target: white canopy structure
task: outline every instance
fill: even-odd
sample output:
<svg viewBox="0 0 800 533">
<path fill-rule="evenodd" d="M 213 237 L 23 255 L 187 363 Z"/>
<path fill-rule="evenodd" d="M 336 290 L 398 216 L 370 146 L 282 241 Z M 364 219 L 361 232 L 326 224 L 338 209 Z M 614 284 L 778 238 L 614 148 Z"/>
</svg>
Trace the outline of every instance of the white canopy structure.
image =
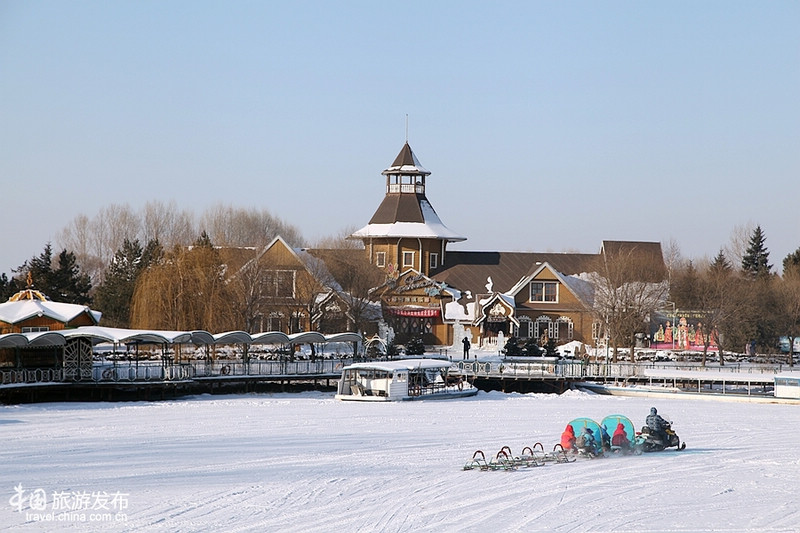
<svg viewBox="0 0 800 533">
<path fill-rule="evenodd" d="M 9 324 L 16 324 L 35 317 L 46 317 L 61 323 L 67 324 L 85 313 L 95 324 L 99 323 L 102 313 L 95 311 L 84 305 L 56 302 L 48 299 L 38 291 L 28 289 L 20 292 L 9 300 L 0 304 L 0 321 Z"/>
<path fill-rule="evenodd" d="M 26 333 L 13 333 L 0 335 L 0 348 L 55 346 L 64 346 L 69 339 L 80 338 L 89 338 L 93 344 L 107 343 L 122 344 L 185 344 L 208 345 L 247 344 L 292 344 L 344 342 L 362 342 L 361 334 L 349 332 L 327 335 L 316 332 L 304 332 L 288 335 L 281 332 L 265 332 L 252 335 L 243 331 L 236 331 L 213 334 L 203 330 L 183 331 L 139 330 L 93 326 L 86 326 L 77 328 L 46 332 Z"/>
</svg>

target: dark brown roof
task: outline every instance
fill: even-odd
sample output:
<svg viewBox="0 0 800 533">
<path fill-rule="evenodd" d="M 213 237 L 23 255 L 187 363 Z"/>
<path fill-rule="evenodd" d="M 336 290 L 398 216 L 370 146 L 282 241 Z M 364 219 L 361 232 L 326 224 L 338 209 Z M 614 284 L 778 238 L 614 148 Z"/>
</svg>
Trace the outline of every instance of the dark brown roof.
<svg viewBox="0 0 800 533">
<path fill-rule="evenodd" d="M 599 255 L 593 254 L 562 253 L 508 252 L 487 252 L 447 251 L 445 259 L 446 263 L 443 271 L 438 272 L 433 278 L 461 291 L 470 290 L 474 293 L 486 293 L 487 278 L 492 277 L 493 291 L 506 292 L 524 277 L 533 273 L 545 262 L 549 263 L 554 269 L 563 274 L 570 275 L 591 271 L 593 263 Z"/>
<path fill-rule="evenodd" d="M 424 217 L 420 205 L 420 201 L 425 199 L 424 195 L 412 194 L 387 193 L 371 219 L 368 224 L 391 224 L 397 222 L 406 222 L 425 223 Z"/>
<path fill-rule="evenodd" d="M 423 167 L 413 152 L 407 141 L 390 167 L 382 172 L 383 175 L 394 174 L 415 175 L 426 176 L 431 173 Z"/>
<path fill-rule="evenodd" d="M 621 253 L 632 253 L 649 255 L 658 260 L 663 260 L 662 250 L 660 242 L 628 241 L 603 240 L 602 244 L 602 248 L 601 252 L 610 255 L 617 255 Z"/>
<path fill-rule="evenodd" d="M 394 161 L 391 166 L 393 167 L 404 166 L 414 166 L 415 164 L 413 152 L 409 144 L 406 142 L 398 155 Z"/>
</svg>

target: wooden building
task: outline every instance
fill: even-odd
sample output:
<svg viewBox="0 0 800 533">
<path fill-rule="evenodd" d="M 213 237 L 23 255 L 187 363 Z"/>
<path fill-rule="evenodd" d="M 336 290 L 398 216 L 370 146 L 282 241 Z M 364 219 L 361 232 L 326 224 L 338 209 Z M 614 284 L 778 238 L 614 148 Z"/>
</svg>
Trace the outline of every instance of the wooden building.
<svg viewBox="0 0 800 533">
<path fill-rule="evenodd" d="M 514 252 L 448 251 L 447 244 L 467 240 L 443 225 L 425 194 L 425 184 L 430 172 L 423 168 L 407 142 L 392 165 L 381 173 L 386 177 L 385 195 L 369 224 L 352 234 L 351 238 L 362 240 L 369 260 L 385 272 L 386 282 L 374 292 L 380 298 L 384 320 L 392 327 L 400 342 L 419 334 L 428 345 L 456 345 L 461 341 L 455 335 L 464 332 L 473 340 L 491 341 L 501 333 L 506 338 L 513 335 L 523 339 L 534 338 L 543 343 L 552 338 L 558 345 L 574 340 L 590 344 L 604 333 L 593 311 L 594 289 L 590 275 L 611 254 L 634 253 L 654 257 L 664 265 L 659 242 L 604 241 L 597 254 Z"/>
</svg>

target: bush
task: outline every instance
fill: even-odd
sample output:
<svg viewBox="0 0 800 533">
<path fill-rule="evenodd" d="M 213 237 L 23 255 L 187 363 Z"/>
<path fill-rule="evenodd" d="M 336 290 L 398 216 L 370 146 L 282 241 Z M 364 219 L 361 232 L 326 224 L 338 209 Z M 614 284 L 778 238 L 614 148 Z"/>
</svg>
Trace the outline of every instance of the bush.
<svg viewBox="0 0 800 533">
<path fill-rule="evenodd" d="M 519 356 L 523 355 L 523 351 L 519 346 L 517 337 L 513 336 L 508 338 L 502 351 L 505 356 Z"/>
<path fill-rule="evenodd" d="M 411 339 L 405 346 L 407 355 L 421 355 L 425 353 L 425 346 L 420 336 L 416 336 Z"/>
</svg>

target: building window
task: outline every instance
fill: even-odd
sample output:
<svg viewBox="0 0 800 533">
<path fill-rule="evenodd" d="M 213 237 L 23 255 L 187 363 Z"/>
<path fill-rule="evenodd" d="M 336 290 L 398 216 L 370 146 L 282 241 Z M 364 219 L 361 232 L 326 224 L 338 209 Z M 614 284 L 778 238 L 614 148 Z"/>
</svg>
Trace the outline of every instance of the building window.
<svg viewBox="0 0 800 533">
<path fill-rule="evenodd" d="M 558 282 L 548 282 L 532 281 L 530 284 L 530 302 L 558 302 Z"/>
<path fill-rule="evenodd" d="M 376 255 L 376 266 L 382 268 L 386 267 L 386 252 L 377 252 Z"/>
<path fill-rule="evenodd" d="M 51 330 L 48 326 L 34 326 L 30 327 L 22 327 L 21 330 L 22 334 L 23 333 L 46 332 Z"/>
<path fill-rule="evenodd" d="M 519 319 L 518 336 L 521 339 L 528 339 L 534 336 L 533 333 L 534 333 L 533 329 L 534 323 L 529 317 L 525 316 L 521 316 Z"/>
<path fill-rule="evenodd" d="M 265 272 L 265 296 L 275 298 L 295 298 L 295 271 L 291 270 L 270 270 Z"/>
<path fill-rule="evenodd" d="M 438 268 L 438 253 L 431 253 L 430 256 L 429 267 L 430 269 L 434 269 Z"/>
<path fill-rule="evenodd" d="M 403 252 L 403 267 L 414 267 L 414 252 Z"/>
</svg>

